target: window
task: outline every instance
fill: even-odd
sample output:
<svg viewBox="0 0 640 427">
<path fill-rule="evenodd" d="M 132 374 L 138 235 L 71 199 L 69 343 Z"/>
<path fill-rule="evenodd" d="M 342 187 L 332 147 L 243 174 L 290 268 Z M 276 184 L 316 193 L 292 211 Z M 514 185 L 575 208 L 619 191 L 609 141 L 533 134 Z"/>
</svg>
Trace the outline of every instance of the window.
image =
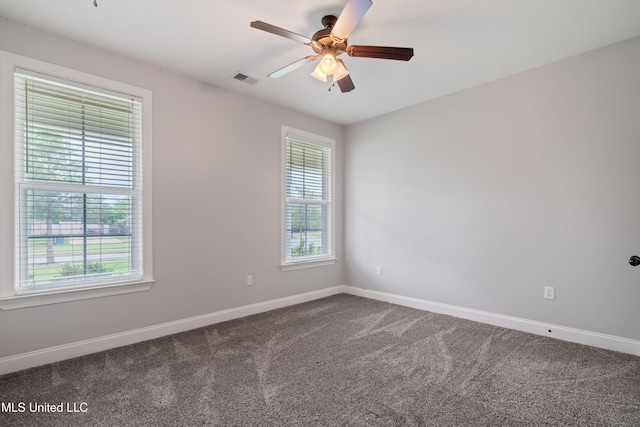
<svg viewBox="0 0 640 427">
<path fill-rule="evenodd" d="M 42 68 L 55 68 L 58 74 L 45 74 L 17 66 L 13 68 L 14 210 L 13 220 L 14 236 L 14 290 L 8 297 L 58 294 L 62 291 L 85 291 L 82 298 L 91 297 L 85 290 L 101 289 L 99 296 L 105 295 L 104 289 L 123 287 L 108 294 L 148 289 L 150 285 L 136 290 L 124 286 L 151 282 L 149 171 L 142 171 L 150 166 L 146 157 L 150 150 L 149 125 L 143 122 L 150 118 L 149 112 L 143 113 L 150 103 L 150 92 L 103 79 L 44 64 Z M 65 300 L 81 299 L 78 295 Z"/>
<path fill-rule="evenodd" d="M 292 266 L 318 265 L 334 262 L 334 252 L 332 187 L 333 183 L 334 141 L 330 139 L 283 126 L 283 222 L 282 263 L 283 267 Z"/>
</svg>

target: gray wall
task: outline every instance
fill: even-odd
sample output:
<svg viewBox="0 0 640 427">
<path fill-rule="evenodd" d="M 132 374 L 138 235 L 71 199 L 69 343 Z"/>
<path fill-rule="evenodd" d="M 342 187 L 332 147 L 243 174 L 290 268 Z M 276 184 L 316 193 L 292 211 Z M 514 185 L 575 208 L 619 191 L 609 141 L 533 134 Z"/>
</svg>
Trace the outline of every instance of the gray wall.
<svg viewBox="0 0 640 427">
<path fill-rule="evenodd" d="M 348 283 L 359 287 L 640 340 L 640 268 L 629 267 L 628 258 L 640 251 L 640 42 L 637 38 L 347 127 L 345 157 L 345 244 Z M 557 300 L 543 300 L 543 286 L 556 286 Z M 375 275 L 377 265 L 382 266 L 382 276 Z"/>
<path fill-rule="evenodd" d="M 622 43 L 345 128 L 197 82 L 149 65 L 1 20 L 0 49 L 151 89 L 154 103 L 153 152 L 154 257 L 156 286 L 147 292 L 17 310 L 0 313 L 0 358 L 253 303 L 344 284 L 640 340 L 640 269 L 628 267 L 627 258 L 640 251 L 640 166 L 640 40 Z M 280 185 L 280 128 L 283 124 L 337 139 L 337 265 L 282 273 L 279 269 Z M 542 298 L 544 286 L 556 286 L 558 299 L 550 302 Z M 255 286 L 245 286 L 245 275 L 254 274 Z M 3 202 L 0 213 L 6 216 L 11 208 Z M 375 276 L 376 265 L 383 266 L 383 276 Z M 190 206 L 199 197 L 200 206 Z"/>
<path fill-rule="evenodd" d="M 155 285 L 151 291 L 12 311 L 0 312 L 0 358 L 30 351 L 121 332 L 248 304 L 344 284 L 342 199 L 343 161 L 343 127 L 198 82 L 137 61 L 0 20 L 0 49 L 150 89 L 153 93 L 153 227 Z M 332 266 L 285 272 L 280 272 L 280 149 L 282 124 L 336 139 L 337 177 L 336 211 L 337 221 L 336 247 L 338 262 Z M 2 215 L 11 215 L 11 202 L 1 201 Z M 246 274 L 254 274 L 254 286 L 246 287 Z"/>
</svg>

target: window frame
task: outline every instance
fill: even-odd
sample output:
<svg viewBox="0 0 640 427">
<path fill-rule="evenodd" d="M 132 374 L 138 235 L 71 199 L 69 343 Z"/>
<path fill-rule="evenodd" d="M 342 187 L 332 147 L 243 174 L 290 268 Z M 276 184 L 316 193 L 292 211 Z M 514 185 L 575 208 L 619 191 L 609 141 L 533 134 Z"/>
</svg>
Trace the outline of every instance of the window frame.
<svg viewBox="0 0 640 427">
<path fill-rule="evenodd" d="M 336 167 L 335 140 L 309 132 L 282 125 L 281 132 L 281 245 L 281 254 L 280 267 L 282 271 L 313 267 L 325 266 L 334 264 L 336 260 L 335 253 L 335 171 Z M 305 257 L 299 260 L 287 260 L 287 203 L 287 139 L 295 140 L 310 145 L 329 149 L 328 181 L 329 197 L 324 203 L 327 207 L 329 218 L 326 231 L 329 240 L 328 253 L 310 257 Z"/>
<path fill-rule="evenodd" d="M 151 164 L 152 94 L 150 90 L 37 60 L 6 52 L 0 50 L 0 118 L 3 130 L 0 137 L 3 142 L 0 146 L 0 200 L 4 206 L 13 207 L 8 209 L 0 209 L 0 235 L 12 237 L 0 241 L 0 310 L 5 310 L 51 304 L 149 290 L 153 284 L 152 243 L 152 168 Z M 16 94 L 14 90 L 14 74 L 19 69 L 24 69 L 48 75 L 104 90 L 130 94 L 141 99 L 142 105 L 142 142 L 140 162 L 144 163 L 142 169 L 142 227 L 141 231 L 143 276 L 140 280 L 72 287 L 63 287 L 23 293 L 18 290 L 16 269 L 20 268 L 15 251 L 18 215 L 16 202 L 15 153 L 16 147 L 15 134 L 15 110 Z"/>
</svg>

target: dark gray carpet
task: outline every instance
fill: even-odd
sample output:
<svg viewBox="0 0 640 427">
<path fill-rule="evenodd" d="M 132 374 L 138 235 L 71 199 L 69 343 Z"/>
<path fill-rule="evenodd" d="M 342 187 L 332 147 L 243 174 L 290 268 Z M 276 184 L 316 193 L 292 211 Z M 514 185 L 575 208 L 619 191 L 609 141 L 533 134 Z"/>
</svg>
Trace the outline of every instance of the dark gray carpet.
<svg viewBox="0 0 640 427">
<path fill-rule="evenodd" d="M 532 426 L 555 425 L 588 426 L 640 426 L 640 358 L 348 295 L 338 295 L 324 299 L 0 377 L 0 402 L 25 403 L 25 412 L 0 412 L 0 424 L 14 426 L 343 426 Z M 87 413 L 30 412 L 30 404 L 75 404 L 86 403 Z"/>
</svg>

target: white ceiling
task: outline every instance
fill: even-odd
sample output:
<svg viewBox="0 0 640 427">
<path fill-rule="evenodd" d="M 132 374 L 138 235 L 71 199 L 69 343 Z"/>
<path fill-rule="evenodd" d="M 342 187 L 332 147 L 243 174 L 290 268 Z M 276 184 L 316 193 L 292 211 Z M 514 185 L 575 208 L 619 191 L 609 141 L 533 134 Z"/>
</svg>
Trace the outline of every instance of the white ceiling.
<svg viewBox="0 0 640 427">
<path fill-rule="evenodd" d="M 415 56 L 408 62 L 342 56 L 356 87 L 351 93 L 341 93 L 337 86 L 329 93 L 326 84 L 311 78 L 315 62 L 277 79 L 266 78 L 269 73 L 312 53 L 308 46 L 249 27 L 251 21 L 260 20 L 309 37 L 322 28 L 321 17 L 328 14 L 340 15 L 346 0 L 135 0 L 97 0 L 98 7 L 93 7 L 93 0 L 0 0 L 0 16 L 131 57 L 137 58 L 218 86 L 310 114 L 340 124 L 353 123 L 640 35 L 640 0 L 376 0 L 349 38 L 349 44 L 414 47 Z M 238 71 L 258 80 L 257 84 L 242 83 L 232 78 Z"/>
</svg>

